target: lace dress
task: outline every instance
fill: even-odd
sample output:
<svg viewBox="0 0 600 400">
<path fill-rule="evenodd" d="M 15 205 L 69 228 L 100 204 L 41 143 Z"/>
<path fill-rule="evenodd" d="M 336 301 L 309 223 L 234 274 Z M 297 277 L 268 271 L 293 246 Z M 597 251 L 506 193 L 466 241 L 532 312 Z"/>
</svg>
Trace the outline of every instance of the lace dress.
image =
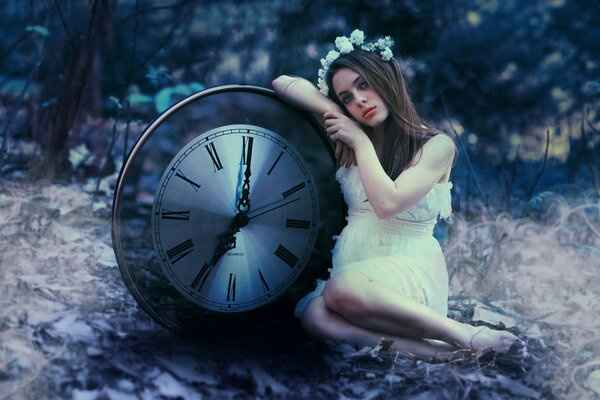
<svg viewBox="0 0 600 400">
<path fill-rule="evenodd" d="M 438 215 L 442 218 L 448 218 L 451 213 L 451 194 L 452 182 L 436 183 L 430 191 L 416 204 L 390 219 L 379 219 L 367 199 L 360 177 L 358 167 L 353 165 L 349 168 L 339 168 L 336 173 L 336 180 L 340 182 L 344 198 L 348 206 L 347 224 L 339 235 L 333 237 L 336 241 L 332 254 L 332 266 L 329 270 L 331 277 L 342 271 L 349 270 L 360 272 L 377 281 L 395 289 L 444 315 L 447 315 L 448 276 L 444 257 L 438 241 L 432 234 Z M 294 315 L 299 318 L 311 299 L 322 294 L 326 282 L 318 278 L 316 289 L 305 296 L 298 302 Z"/>
</svg>

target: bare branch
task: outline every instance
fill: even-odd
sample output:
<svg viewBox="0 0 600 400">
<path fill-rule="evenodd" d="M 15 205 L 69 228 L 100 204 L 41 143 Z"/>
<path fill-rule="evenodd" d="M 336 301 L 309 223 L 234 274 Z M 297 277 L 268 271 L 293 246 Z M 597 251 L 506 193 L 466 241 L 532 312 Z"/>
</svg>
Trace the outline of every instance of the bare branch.
<svg viewBox="0 0 600 400">
<path fill-rule="evenodd" d="M 192 0 L 183 0 L 178 3 L 162 6 L 157 6 L 141 9 L 136 5 L 136 11 L 132 14 L 125 17 L 121 20 L 116 23 L 113 29 L 118 30 L 130 20 L 133 18 L 137 18 L 141 15 L 147 13 L 155 11 L 171 9 L 175 9 L 184 5 L 190 2 Z"/>
<path fill-rule="evenodd" d="M 130 87 L 133 77 L 134 66 L 135 60 L 137 47 L 138 27 L 138 13 L 140 4 L 139 0 L 136 0 L 136 8 L 134 28 L 133 49 L 131 54 L 131 58 L 129 68 L 128 79 L 126 89 Z M 130 123 L 130 102 L 128 98 L 126 101 L 126 126 L 124 138 L 124 142 L 123 157 L 122 159 L 124 163 L 126 159 L 128 148 L 128 143 Z"/>
<path fill-rule="evenodd" d="M 586 106 L 584 113 L 582 117 L 581 128 L 581 136 L 582 134 L 584 152 L 586 156 L 586 160 L 590 171 L 591 179 L 598 197 L 600 197 L 600 187 L 597 181 L 594 166 L 592 155 L 588 147 L 588 143 L 584 125 L 584 120 L 587 121 L 589 127 L 596 133 L 600 133 L 594 128 L 589 120 L 589 108 Z"/>
<path fill-rule="evenodd" d="M 546 145 L 543 162 L 537 174 L 533 184 L 528 195 L 525 208 L 522 214 L 522 218 L 529 214 L 529 205 L 539 181 L 544 172 L 547 161 L 548 152 L 549 148 L 550 140 L 550 134 L 549 129 L 546 132 Z"/>
<path fill-rule="evenodd" d="M 54 0 L 54 4 L 60 19 L 61 23 L 62 26 L 67 36 L 68 40 L 69 47 L 73 50 L 75 46 L 75 45 L 72 34 L 69 29 L 68 24 L 65 19 L 58 0 Z"/>
<path fill-rule="evenodd" d="M 193 16 L 193 12 L 183 12 L 177 17 L 180 17 L 175 22 L 168 32 L 161 40 L 155 48 L 142 60 L 134 67 L 137 69 L 141 69 L 157 54 L 164 49 L 167 44 L 171 41 L 173 36 L 177 30 L 181 28 L 185 20 L 190 18 Z M 193 8 L 193 2 L 192 5 Z"/>
<path fill-rule="evenodd" d="M 600 131 L 595 128 L 589 119 L 589 107 L 586 106 L 585 111 L 585 118 L 587 123 L 589 127 L 594 133 L 599 134 L 600 134 Z"/>
<path fill-rule="evenodd" d="M 8 145 L 10 128 L 25 97 L 28 91 L 30 86 L 38 72 L 41 64 L 41 60 L 40 57 L 43 50 L 45 39 L 43 35 L 37 48 L 32 70 L 28 79 L 21 92 L 17 101 L 5 126 L 2 137 L 3 138 L 2 147 L 0 153 L 0 167 L 4 162 L 4 161 L 8 154 Z M 46 12 L 46 29 L 48 26 L 49 18 L 49 14 Z"/>
<path fill-rule="evenodd" d="M 586 224 L 595 235 L 600 238 L 600 233 L 593 225 L 587 216 L 586 216 L 584 211 L 582 210 L 581 209 L 578 213 L 583 219 Z"/>
<path fill-rule="evenodd" d="M 510 206 L 510 202 L 511 200 L 514 183 L 516 179 L 517 165 L 519 155 L 520 145 L 518 145 L 516 151 L 515 159 L 514 160 L 511 167 L 511 176 L 510 180 L 507 184 L 506 197 L 504 209 L 507 210 Z"/>
<path fill-rule="evenodd" d="M 5 49 L 0 55 L 0 62 L 16 47 L 30 36 L 36 33 L 25 30 L 20 34 L 18 38 Z M 50 8 L 46 7 L 44 14 L 36 19 L 41 22 L 44 18 L 48 19 Z M 40 24 L 36 21 L 32 23 L 35 25 L 39 25 Z M 47 24 L 46 22 L 46 26 L 48 26 Z"/>
</svg>

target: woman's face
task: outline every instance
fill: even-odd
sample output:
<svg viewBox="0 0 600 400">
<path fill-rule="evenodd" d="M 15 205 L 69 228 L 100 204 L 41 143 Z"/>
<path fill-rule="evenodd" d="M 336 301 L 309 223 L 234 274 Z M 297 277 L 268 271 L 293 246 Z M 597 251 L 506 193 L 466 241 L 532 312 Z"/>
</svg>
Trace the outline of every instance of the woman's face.
<svg viewBox="0 0 600 400">
<path fill-rule="evenodd" d="M 382 124 L 388 117 L 389 111 L 383 100 L 359 73 L 349 68 L 341 68 L 332 76 L 332 85 L 336 94 L 351 116 L 359 123 L 373 128 Z"/>
</svg>

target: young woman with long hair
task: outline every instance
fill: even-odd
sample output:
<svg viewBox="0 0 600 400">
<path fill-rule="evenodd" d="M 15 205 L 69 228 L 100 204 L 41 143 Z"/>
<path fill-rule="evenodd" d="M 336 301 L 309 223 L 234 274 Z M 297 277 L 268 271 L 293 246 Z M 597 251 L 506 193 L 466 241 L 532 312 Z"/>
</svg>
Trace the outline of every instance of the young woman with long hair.
<svg viewBox="0 0 600 400">
<path fill-rule="evenodd" d="M 319 280 L 315 290 L 304 297 L 297 305 L 295 315 L 300 318 L 303 328 L 312 336 L 362 346 L 375 345 L 383 338 L 394 340 L 392 348 L 405 353 L 424 355 L 447 352 L 463 348 L 476 350 L 489 349 L 504 353 L 515 343 L 521 343 L 516 336 L 508 332 L 461 323 L 447 317 L 448 277 L 444 257 L 438 242 L 432 235 L 438 217 L 447 218 L 451 215 L 450 173 L 458 154 L 453 139 L 442 132 L 427 126 L 417 113 L 407 90 L 400 65 L 391 52 L 392 40 L 388 37 L 366 44 L 362 31 L 355 30 L 350 37 L 336 38 L 337 51 L 331 51 L 321 62 L 323 67 L 319 72 L 318 89 L 305 79 L 283 75 L 273 81 L 273 87 L 280 97 L 295 106 L 308 110 L 319 120 L 336 147 L 336 156 L 342 166 L 335 172 L 348 207 L 347 224 L 335 242 L 329 280 Z"/>
</svg>

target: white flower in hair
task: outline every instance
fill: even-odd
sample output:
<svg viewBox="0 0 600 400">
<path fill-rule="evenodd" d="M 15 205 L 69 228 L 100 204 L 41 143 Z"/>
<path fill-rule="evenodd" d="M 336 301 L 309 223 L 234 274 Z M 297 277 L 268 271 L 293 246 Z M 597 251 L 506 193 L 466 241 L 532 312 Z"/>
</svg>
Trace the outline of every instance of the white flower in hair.
<svg viewBox="0 0 600 400">
<path fill-rule="evenodd" d="M 363 45 L 361 48 L 366 51 L 373 52 L 375 49 L 375 45 L 373 43 L 370 43 Z"/>
<path fill-rule="evenodd" d="M 340 53 L 336 51 L 332 50 L 328 52 L 328 54 L 326 55 L 326 59 L 327 65 L 325 66 L 328 70 L 330 64 L 337 59 L 340 55 Z"/>
<path fill-rule="evenodd" d="M 318 78 L 318 83 L 317 85 L 321 93 L 325 95 L 326 96 L 328 95 L 329 89 L 324 79 L 320 78 Z"/>
<path fill-rule="evenodd" d="M 359 30 L 360 29 L 355 29 L 351 34 L 350 39 L 351 43 L 358 45 L 361 45 L 364 41 L 365 36 L 363 31 Z"/>
<path fill-rule="evenodd" d="M 335 44 L 339 51 L 343 54 L 348 53 L 354 50 L 354 48 L 349 38 L 345 37 L 337 37 L 335 41 Z"/>
<path fill-rule="evenodd" d="M 385 50 L 380 53 L 382 57 L 383 60 L 388 61 L 393 57 L 393 55 L 392 51 L 388 48 L 385 49 Z"/>
<path fill-rule="evenodd" d="M 354 45 L 360 46 L 362 50 L 373 52 L 378 51 L 384 61 L 389 61 L 393 58 L 393 54 L 390 48 L 393 46 L 394 42 L 389 35 L 372 43 L 364 43 L 365 37 L 364 32 L 356 28 L 351 34 L 350 38 L 343 36 L 336 38 L 335 43 L 336 47 L 339 51 L 332 50 L 327 53 L 326 57 L 320 60 L 322 67 L 318 72 L 318 89 L 327 97 L 329 90 L 326 79 L 330 66 L 340 55 L 349 53 L 355 50 Z"/>
</svg>

